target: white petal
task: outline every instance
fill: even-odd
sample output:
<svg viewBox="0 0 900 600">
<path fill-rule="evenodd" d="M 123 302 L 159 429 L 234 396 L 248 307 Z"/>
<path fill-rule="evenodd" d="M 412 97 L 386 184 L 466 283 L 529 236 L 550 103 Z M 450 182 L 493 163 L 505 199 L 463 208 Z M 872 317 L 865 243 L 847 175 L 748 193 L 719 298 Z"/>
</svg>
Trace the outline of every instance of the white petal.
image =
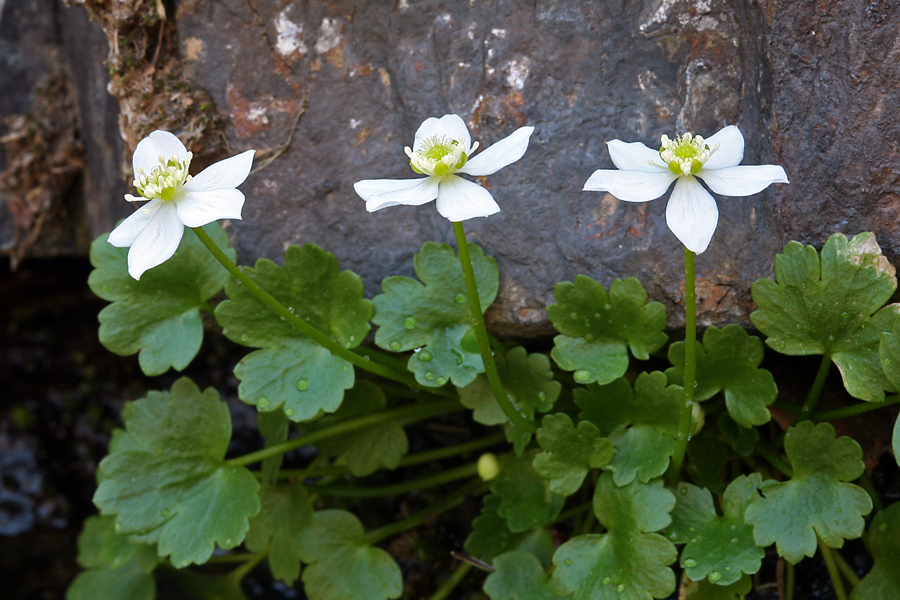
<svg viewBox="0 0 900 600">
<path fill-rule="evenodd" d="M 420 126 L 415 135 L 413 150 L 418 150 L 421 144 L 425 139 L 436 136 L 459 140 L 463 140 L 467 153 L 471 147 L 471 138 L 467 128 L 463 120 L 457 115 L 451 114 L 443 116 L 439 119 L 432 117 L 425 120 Z"/>
<path fill-rule="evenodd" d="M 667 169 L 657 168 L 652 172 L 625 170 L 598 170 L 593 173 L 584 185 L 583 189 L 587 191 L 607 191 L 620 200 L 635 202 L 643 202 L 652 200 L 663 195 L 674 180 L 679 178 Z"/>
<path fill-rule="evenodd" d="M 619 140 L 613 140 L 607 143 L 610 156 L 615 166 L 621 170 L 641 171 L 654 173 L 665 167 L 658 151 L 654 150 L 639 142 L 626 143 Z M 651 161 L 659 166 L 650 165 Z"/>
<path fill-rule="evenodd" d="M 399 205 L 420 205 L 432 201 L 437 197 L 440 177 L 429 177 L 423 179 L 401 180 L 364 180 L 354 184 L 354 188 L 357 192 L 366 202 L 367 211 L 372 212 L 387 207 Z"/>
<path fill-rule="evenodd" d="M 534 127 L 529 126 L 520 128 L 508 136 L 489 147 L 467 162 L 459 172 L 475 176 L 489 175 L 510 164 L 520 159 L 527 149 L 530 137 L 534 130 Z"/>
<path fill-rule="evenodd" d="M 203 191 L 182 191 L 175 203 L 179 220 L 188 227 L 199 227 L 220 219 L 241 219 L 241 210 L 244 203 L 244 195 L 241 191 L 232 188 Z"/>
<path fill-rule="evenodd" d="M 131 246 L 128 255 L 128 272 L 135 279 L 139 279 L 145 271 L 161 264 L 170 258 L 177 249 L 183 234 L 184 226 L 180 220 L 174 202 L 162 202 L 150 221 Z"/>
<path fill-rule="evenodd" d="M 167 160 L 174 154 L 182 161 L 186 160 L 187 150 L 180 140 L 174 135 L 166 131 L 156 130 L 139 142 L 133 154 L 133 167 L 136 178 L 138 171 L 138 167 L 142 167 L 145 173 L 149 174 L 154 167 L 159 166 L 159 156 L 161 155 Z"/>
<path fill-rule="evenodd" d="M 486 189 L 477 184 L 453 175 L 448 175 L 442 179 L 437 199 L 437 209 L 440 214 L 452 222 L 458 222 L 477 217 L 485 217 L 499 212 L 500 208 Z"/>
<path fill-rule="evenodd" d="M 704 180 L 712 191 L 727 196 L 746 196 L 758 193 L 774 183 L 789 183 L 784 169 L 780 166 L 774 165 L 744 165 L 712 170 L 704 168 L 696 175 Z"/>
<path fill-rule="evenodd" d="M 676 183 L 669 200 L 666 211 L 666 218 L 669 228 L 688 249 L 698 254 L 706 250 L 717 225 L 718 211 L 716 203 L 713 198 L 694 177 L 690 176 L 680 177 Z"/>
<path fill-rule="evenodd" d="M 119 247 L 130 247 L 141 232 L 146 227 L 158 210 L 162 200 L 156 199 L 151 201 L 139 208 L 110 233 L 107 241 L 114 246 Z"/>
<path fill-rule="evenodd" d="M 713 151 L 718 143 L 719 148 L 713 152 L 710 158 L 704 166 L 704 168 L 711 169 L 718 169 L 735 166 L 739 164 L 743 158 L 744 146 L 744 140 L 742 135 L 736 126 L 731 125 L 724 128 L 712 136 L 705 139 L 705 143 Z"/>
<path fill-rule="evenodd" d="M 206 168 L 188 182 L 183 189 L 188 191 L 197 192 L 222 189 L 235 188 L 245 181 L 250 171 L 255 150 L 250 150 L 215 163 Z"/>
</svg>

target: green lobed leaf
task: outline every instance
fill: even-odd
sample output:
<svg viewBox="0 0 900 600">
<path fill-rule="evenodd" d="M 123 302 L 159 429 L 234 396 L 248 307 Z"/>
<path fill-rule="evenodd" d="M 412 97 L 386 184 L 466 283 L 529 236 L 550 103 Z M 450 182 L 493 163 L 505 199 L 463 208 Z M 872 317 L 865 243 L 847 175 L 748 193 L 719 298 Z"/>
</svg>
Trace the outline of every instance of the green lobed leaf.
<svg viewBox="0 0 900 600">
<path fill-rule="evenodd" d="M 503 499 L 495 494 L 485 496 L 481 514 L 473 521 L 473 530 L 464 542 L 464 548 L 467 553 L 490 564 L 499 555 L 515 550 L 523 550 L 536 556 L 544 566 L 548 566 L 554 549 L 554 542 L 551 533 L 543 528 L 516 533 L 510 530 L 505 519 L 499 515 L 498 511 Z"/>
<path fill-rule="evenodd" d="M 807 420 L 789 429 L 784 440 L 785 451 L 793 466 L 793 476 L 788 482 L 763 484 L 759 493 L 753 496 L 745 516 L 746 521 L 754 526 L 754 537 L 757 544 L 764 547 L 775 543 L 779 554 L 792 563 L 797 563 L 805 556 L 814 556 L 817 546 L 817 535 L 828 547 L 841 548 L 844 540 L 860 537 L 864 528 L 863 516 L 872 510 L 872 500 L 862 488 L 845 482 L 856 479 L 863 473 L 862 450 L 854 440 L 848 437 L 836 438 L 834 427 L 827 423 L 814 425 Z"/>
<path fill-rule="evenodd" d="M 225 549 L 236 547 L 244 540 L 249 520 L 260 511 L 257 480 L 246 468 L 226 466 L 224 458 L 231 435 L 231 421 L 228 409 L 214 389 L 209 388 L 202 393 L 190 379 L 183 377 L 174 383 L 170 392 L 151 392 L 144 398 L 128 404 L 122 412 L 128 439 L 99 464 L 105 476 L 94 496 L 94 502 L 104 515 L 116 515 L 116 531 L 134 535 L 133 540 L 157 541 L 159 557 L 170 556 L 174 566 L 182 567 L 192 563 L 202 564 L 209 559 L 216 544 Z"/>
<path fill-rule="evenodd" d="M 678 485 L 676 506 L 672 513 L 669 539 L 678 544 L 686 544 L 681 554 L 681 564 L 690 580 L 697 581 L 705 579 L 719 586 L 728 586 L 740 580 L 743 574 L 752 574 L 759 571 L 765 550 L 755 544 L 752 526 L 744 522 L 744 513 L 751 498 L 764 483 L 761 474 L 754 473 L 749 476 L 740 476 L 730 483 L 724 493 L 721 517 L 717 515 L 710 491 L 683 482 Z"/>
<path fill-rule="evenodd" d="M 152 574 L 159 560 L 154 546 L 134 543 L 127 536 L 116 534 L 114 518 L 105 516 L 86 519 L 83 530 L 78 539 L 78 563 L 87 570 L 79 574 L 66 592 L 66 600 L 153 600 L 156 595 L 155 581 Z"/>
<path fill-rule="evenodd" d="M 722 329 L 710 327 L 705 331 L 702 342 L 696 346 L 697 375 L 696 379 L 695 400 L 704 402 L 723 390 L 729 414 L 735 421 L 745 427 L 766 424 L 771 418 L 767 408 L 777 398 L 777 387 L 770 371 L 758 368 L 763 359 L 763 344 L 760 339 L 750 335 L 740 325 L 729 325 Z M 666 371 L 669 382 L 683 386 L 685 353 L 684 342 L 676 342 L 669 347 L 668 357 L 673 366 Z"/>
<path fill-rule="evenodd" d="M 854 589 L 850 596 L 850 600 L 890 600 L 900 598 L 900 550 L 900 502 L 891 505 L 883 512 L 876 515 L 871 524 L 868 536 L 868 547 L 874 559 L 873 567 Z"/>
<path fill-rule="evenodd" d="M 717 425 L 720 431 L 728 438 L 728 442 L 735 451 L 742 456 L 749 456 L 753 453 L 759 438 L 758 430 L 754 427 L 746 428 L 738 424 L 728 415 L 723 414 L 718 417 Z"/>
<path fill-rule="evenodd" d="M 338 458 L 338 462 L 347 465 L 353 475 L 359 477 L 366 476 L 382 468 L 395 469 L 408 450 L 408 439 L 402 426 L 397 421 L 389 421 L 318 442 L 317 446 L 322 454 Z M 384 394 L 380 388 L 370 381 L 359 380 L 353 388 L 346 393 L 342 407 L 332 416 L 324 417 L 316 423 L 318 428 L 331 426 L 341 421 L 381 411 L 386 408 L 387 402 Z"/>
<path fill-rule="evenodd" d="M 849 240 L 842 234 L 833 234 L 824 245 L 820 258 L 813 247 L 790 242 L 775 259 L 775 281 L 761 278 L 752 287 L 753 300 L 760 308 L 749 316 L 754 325 L 769 338 L 765 342 L 780 353 L 791 355 L 828 354 L 839 368 L 847 391 L 853 396 L 862 400 L 879 402 L 884 399 L 884 391 L 894 389 L 880 367 L 879 349 L 882 333 L 891 331 L 900 313 L 900 307 L 893 305 L 881 309 L 897 287 L 894 267 L 883 256 L 873 233 L 862 233 Z"/>
<path fill-rule="evenodd" d="M 622 378 L 603 386 L 594 384 L 574 392 L 576 405 L 581 408 L 580 419 L 590 421 L 598 427 L 601 434 L 609 438 L 615 448 L 615 455 L 605 469 L 613 472 L 616 485 L 626 485 L 637 477 L 644 483 L 665 473 L 674 449 L 683 396 L 682 387 L 667 384 L 666 376 L 662 372 L 640 373 L 633 388 L 626 378 Z"/>
<path fill-rule="evenodd" d="M 382 283 L 383 294 L 374 297 L 375 311 L 373 323 L 379 326 L 375 338 L 376 345 L 397 352 L 421 349 L 409 358 L 408 367 L 415 375 L 417 381 L 424 386 L 440 386 L 450 381 L 460 387 L 470 384 L 484 368 L 478 348 L 468 302 L 462 268 L 455 252 L 448 244 L 425 243 L 414 259 L 415 272 L 420 281 L 406 277 L 396 276 L 385 278 Z M 486 310 L 495 299 L 499 285 L 499 272 L 493 257 L 486 256 L 480 247 L 470 241 L 468 245 L 482 309 Z"/>
<path fill-rule="evenodd" d="M 87 282 L 94 294 L 113 303 L 99 312 L 99 339 L 108 350 L 122 356 L 138 353 L 139 365 L 146 375 L 160 375 L 171 367 L 179 371 L 185 368 L 197 354 L 204 336 L 200 308 L 223 288 L 230 275 L 191 231 L 186 231 L 176 253 L 166 262 L 146 272 L 139 281 L 132 278 L 127 271 L 127 248 L 117 248 L 107 242 L 108 233 L 99 237 L 91 244 L 90 259 L 94 268 Z M 218 222 L 202 227 L 233 261 L 236 252 L 228 246 L 228 237 Z"/>
<path fill-rule="evenodd" d="M 684 580 L 681 587 L 681 594 L 679 597 L 685 600 L 744 600 L 744 598 L 753 588 L 753 582 L 751 576 L 745 575 L 735 583 L 725 586 L 710 583 L 705 579 L 698 582 L 694 582 L 688 579 Z"/>
<path fill-rule="evenodd" d="M 506 519 L 509 529 L 516 533 L 535 529 L 544 525 L 556 517 L 560 513 L 566 497 L 550 491 L 549 484 L 536 473 L 532 465 L 534 458 L 533 452 L 519 457 L 509 457 L 502 461 L 500 474 L 492 481 L 491 491 L 502 499 L 498 509 L 498 514 Z"/>
<path fill-rule="evenodd" d="M 896 389 L 900 389 L 900 319 L 894 321 L 892 329 L 883 333 L 879 343 L 879 357 L 884 374 L 891 384 Z"/>
<path fill-rule="evenodd" d="M 305 487 L 299 481 L 286 485 L 263 484 L 259 492 L 261 512 L 250 521 L 250 527 L 246 539 L 246 547 L 253 552 L 261 552 L 269 547 L 268 562 L 273 576 L 289 585 L 293 584 L 300 575 L 301 551 L 298 539 L 299 534 L 312 523 L 313 509 Z"/>
<path fill-rule="evenodd" d="M 260 349 L 249 354 L 235 367 L 234 374 L 241 382 L 238 390 L 240 399 L 264 412 L 281 409 L 294 422 L 310 420 L 323 412 L 334 412 L 340 406 L 345 390 L 353 386 L 355 375 L 350 363 L 316 344 L 284 320 L 278 317 L 236 280 L 231 280 L 225 288 L 230 299 L 218 305 L 215 313 L 225 335 L 235 342 Z M 363 298 L 363 283 L 357 275 L 349 271 L 341 271 L 335 257 L 312 243 L 302 247 L 292 246 L 287 249 L 283 268 L 268 259 L 258 259 L 255 268 L 243 267 L 243 271 L 294 314 L 345 348 L 353 348 L 361 343 L 370 329 L 368 322 L 372 315 L 372 302 Z"/>
<path fill-rule="evenodd" d="M 562 369 L 574 372 L 576 382 L 607 384 L 624 375 L 629 364 L 628 349 L 638 359 L 647 360 L 650 353 L 657 351 L 666 343 L 668 337 L 663 331 L 666 325 L 666 314 L 664 306 L 657 302 L 647 303 L 646 291 L 637 279 L 616 280 L 611 284 L 608 296 L 601 284 L 586 276 L 578 275 L 574 283 L 560 282 L 555 287 L 556 304 L 547 305 L 547 314 L 561 335 L 555 337 L 552 357 Z"/>
<path fill-rule="evenodd" d="M 381 600 L 400 597 L 403 587 L 400 569 L 388 553 L 366 543 L 364 530 L 358 519 L 351 513 L 339 510 L 317 511 L 312 518 L 312 524 L 298 533 L 297 540 L 301 558 L 308 566 L 303 572 L 304 591 L 310 600 Z"/>
<path fill-rule="evenodd" d="M 675 576 L 669 565 L 678 557 L 673 543 L 655 532 L 669 525 L 671 520 L 669 514 L 675 505 L 675 496 L 663 486 L 663 482 L 659 480 L 646 484 L 636 481 L 621 487 L 617 486 L 609 473 L 604 473 L 598 481 L 593 501 L 594 511 L 600 523 L 607 527 L 607 533 L 576 536 L 558 548 L 553 558 L 555 569 L 552 576 L 553 589 L 559 594 L 572 594 L 574 600 L 641 600 L 666 597 L 676 589 Z"/>
<path fill-rule="evenodd" d="M 486 578 L 483 589 L 492 600 L 559 600 L 572 597 L 571 595 L 559 596 L 553 590 L 550 584 L 550 579 L 536 557 L 532 554 L 521 550 L 517 550 L 498 556 L 494 562 L 495 571 Z"/>
<path fill-rule="evenodd" d="M 568 414 L 547 415 L 536 435 L 538 442 L 545 451 L 534 457 L 533 468 L 543 478 L 549 480 L 550 491 L 566 496 L 574 494 L 581 486 L 585 477 L 591 469 L 598 469 L 607 465 L 613 457 L 613 444 L 607 439 L 602 437 L 596 426 L 587 421 L 580 422 L 576 428 Z"/>
<path fill-rule="evenodd" d="M 264 439 L 266 448 L 277 445 L 286 441 L 288 437 L 290 426 L 290 422 L 281 410 L 276 412 L 257 412 L 257 425 L 260 433 Z M 262 482 L 274 482 L 281 467 L 284 457 L 282 453 L 275 456 L 266 458 L 261 461 Z"/>
</svg>

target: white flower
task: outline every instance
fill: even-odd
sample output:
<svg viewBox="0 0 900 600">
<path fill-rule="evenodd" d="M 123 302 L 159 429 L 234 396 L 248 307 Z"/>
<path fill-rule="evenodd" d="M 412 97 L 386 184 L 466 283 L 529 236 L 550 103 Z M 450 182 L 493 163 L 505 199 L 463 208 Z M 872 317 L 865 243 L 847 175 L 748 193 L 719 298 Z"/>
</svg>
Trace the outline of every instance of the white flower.
<svg viewBox="0 0 900 600">
<path fill-rule="evenodd" d="M 473 145 L 465 123 L 458 115 L 446 115 L 438 119 L 432 117 L 423 122 L 417 131 L 413 148 L 405 147 L 413 171 L 428 176 L 421 179 L 399 180 L 382 179 L 358 181 L 353 188 L 366 202 L 366 207 L 369 212 L 396 205 L 421 205 L 436 199 L 438 212 L 453 223 L 476 217 L 484 217 L 498 212 L 500 208 L 487 190 L 475 183 L 458 177 L 455 173 L 462 173 L 474 176 L 490 175 L 521 158 L 525 154 L 533 127 L 522 127 L 473 158 L 468 157 L 478 148 L 478 141 Z"/>
<path fill-rule="evenodd" d="M 784 169 L 776 165 L 738 166 L 743 157 L 744 145 L 743 137 L 736 126 L 728 126 L 707 139 L 687 133 L 673 140 L 661 135 L 662 148 L 657 152 L 640 143 L 626 143 L 616 139 L 607 143 L 611 158 L 618 170 L 596 170 L 584 185 L 584 190 L 605 191 L 622 200 L 633 202 L 645 202 L 662 196 L 674 180 L 676 182 L 666 209 L 666 217 L 669 228 L 688 249 L 698 254 L 706 250 L 717 225 L 718 211 L 715 200 L 695 178 L 701 178 L 713 192 L 727 196 L 747 196 L 758 193 L 773 183 L 789 183 Z"/>
<path fill-rule="evenodd" d="M 244 181 L 249 173 L 255 151 L 251 150 L 213 164 L 192 178 L 188 171 L 192 155 L 175 135 L 164 131 L 154 131 L 137 145 L 133 157 L 134 185 L 140 196 L 125 195 L 129 202 L 149 200 L 147 204 L 137 210 L 109 234 L 108 242 L 117 247 L 130 247 L 128 254 L 128 272 L 135 279 L 139 279 L 144 272 L 168 260 L 178 248 L 185 227 L 199 227 L 219 219 L 240 219 L 245 196 L 236 187 Z"/>
</svg>

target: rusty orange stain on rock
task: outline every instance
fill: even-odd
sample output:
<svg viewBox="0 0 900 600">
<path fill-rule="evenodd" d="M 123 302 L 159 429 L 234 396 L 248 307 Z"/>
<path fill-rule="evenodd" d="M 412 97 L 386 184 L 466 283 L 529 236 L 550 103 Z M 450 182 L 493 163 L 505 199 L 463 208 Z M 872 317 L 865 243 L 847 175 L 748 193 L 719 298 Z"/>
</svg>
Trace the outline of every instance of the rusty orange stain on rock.
<svg viewBox="0 0 900 600">
<path fill-rule="evenodd" d="M 419 61 L 414 64 L 414 67 L 417 74 L 421 73 L 424 69 L 426 65 L 423 61 Z"/>
<path fill-rule="evenodd" d="M 364 127 L 357 133 L 355 141 L 351 144 L 354 146 L 358 146 L 365 142 L 368 137 L 372 135 L 373 131 L 367 126 Z"/>
<path fill-rule="evenodd" d="M 269 113 L 274 111 L 280 113 L 295 113 L 299 108 L 299 104 L 296 100 L 284 98 L 275 98 L 268 96 L 253 100 L 249 100 L 245 95 L 243 85 L 230 83 L 226 86 L 226 97 L 228 105 L 229 115 L 235 127 L 235 132 L 240 139 L 247 139 L 269 128 Z"/>
<path fill-rule="evenodd" d="M 361 64 L 356 66 L 354 73 L 362 77 L 367 77 L 371 76 L 375 72 L 370 62 L 367 60 Z"/>
</svg>

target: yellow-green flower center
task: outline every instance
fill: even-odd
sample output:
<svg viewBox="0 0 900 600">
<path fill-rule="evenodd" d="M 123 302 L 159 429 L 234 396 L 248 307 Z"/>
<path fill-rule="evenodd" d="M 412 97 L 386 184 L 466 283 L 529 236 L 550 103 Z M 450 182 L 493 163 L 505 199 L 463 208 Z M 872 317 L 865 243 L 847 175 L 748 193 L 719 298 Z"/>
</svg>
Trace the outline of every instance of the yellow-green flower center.
<svg viewBox="0 0 900 600">
<path fill-rule="evenodd" d="M 408 147 L 404 149 L 410 160 L 410 166 L 416 173 L 432 176 L 443 176 L 454 172 L 463 167 L 467 161 L 466 149 L 461 141 L 441 136 L 434 136 L 424 140 L 416 151 Z M 472 150 L 478 147 L 476 143 Z"/>
<path fill-rule="evenodd" d="M 175 199 L 178 192 L 191 178 L 188 171 L 192 157 L 192 153 L 188 152 L 184 161 L 180 161 L 178 157 L 174 155 L 167 159 L 161 155 L 158 158 L 159 166 L 154 166 L 148 175 L 140 166 L 135 174 L 134 186 L 141 196 L 149 200 L 158 198 L 168 202 Z"/>
<path fill-rule="evenodd" d="M 694 136 L 689 132 L 672 140 L 665 135 L 661 135 L 661 147 L 659 151 L 660 157 L 671 172 L 677 175 L 689 175 L 698 173 L 716 149 L 710 149 L 701 136 Z"/>
</svg>

